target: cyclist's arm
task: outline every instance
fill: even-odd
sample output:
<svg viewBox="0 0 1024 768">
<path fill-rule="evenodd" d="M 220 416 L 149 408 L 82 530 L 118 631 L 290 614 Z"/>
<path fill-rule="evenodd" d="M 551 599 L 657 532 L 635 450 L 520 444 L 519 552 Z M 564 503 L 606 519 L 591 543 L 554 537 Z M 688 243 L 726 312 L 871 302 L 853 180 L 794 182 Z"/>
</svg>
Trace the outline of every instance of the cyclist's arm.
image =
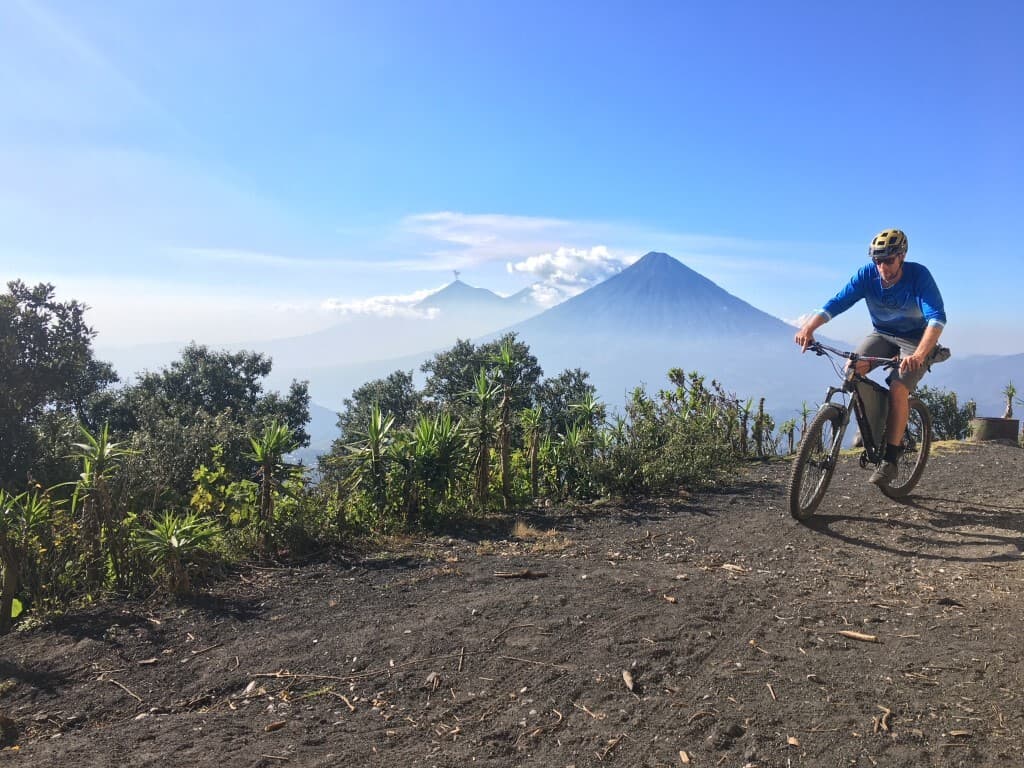
<svg viewBox="0 0 1024 768">
<path fill-rule="evenodd" d="M 810 316 L 803 324 L 794 337 L 795 342 L 801 346 L 804 352 L 814 340 L 814 331 L 826 323 L 830 318 L 820 310 Z"/>
<path fill-rule="evenodd" d="M 912 355 L 906 357 L 901 361 L 900 368 L 901 372 L 909 370 L 914 371 L 919 369 L 925 365 L 935 347 L 942 332 L 944 326 L 937 324 L 929 324 L 926 328 L 919 343 Z"/>
</svg>

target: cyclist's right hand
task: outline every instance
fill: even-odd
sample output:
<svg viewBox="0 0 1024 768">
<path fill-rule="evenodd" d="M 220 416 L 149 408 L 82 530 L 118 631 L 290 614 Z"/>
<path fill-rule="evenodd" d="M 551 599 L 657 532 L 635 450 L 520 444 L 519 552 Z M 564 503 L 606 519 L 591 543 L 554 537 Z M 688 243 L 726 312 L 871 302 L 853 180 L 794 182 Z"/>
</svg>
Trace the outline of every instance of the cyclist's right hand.
<svg viewBox="0 0 1024 768">
<path fill-rule="evenodd" d="M 794 338 L 795 343 L 801 346 L 803 353 L 815 341 L 813 331 L 813 330 L 804 325 L 796 334 Z"/>
</svg>

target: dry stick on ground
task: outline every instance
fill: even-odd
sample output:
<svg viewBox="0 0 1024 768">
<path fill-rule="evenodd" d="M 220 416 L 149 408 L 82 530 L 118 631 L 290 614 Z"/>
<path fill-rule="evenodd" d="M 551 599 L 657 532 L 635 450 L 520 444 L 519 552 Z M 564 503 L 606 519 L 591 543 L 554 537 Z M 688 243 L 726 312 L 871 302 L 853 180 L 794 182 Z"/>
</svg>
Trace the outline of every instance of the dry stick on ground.
<svg viewBox="0 0 1024 768">
<path fill-rule="evenodd" d="M 191 656 L 186 658 L 181 661 L 182 664 L 186 664 L 190 661 L 196 657 L 200 655 L 208 652 L 222 646 L 224 644 L 220 642 L 213 645 L 192 652 Z"/>
<path fill-rule="evenodd" d="M 494 576 L 498 578 L 514 578 L 531 579 L 544 578 L 548 576 L 548 574 L 543 572 L 535 572 L 529 569 L 522 569 L 524 570 L 509 572 L 504 572 L 498 571 L 494 572 Z"/>
<path fill-rule="evenodd" d="M 462 673 L 465 654 L 465 647 L 463 646 L 460 650 L 459 662 L 457 672 Z"/>
<path fill-rule="evenodd" d="M 505 634 L 516 629 L 534 627 L 537 625 L 530 623 L 527 624 L 525 624 L 510 626 L 505 628 L 492 638 L 490 642 L 493 643 L 497 641 L 501 637 Z"/>
<path fill-rule="evenodd" d="M 116 680 L 111 678 L 104 678 L 106 681 L 114 684 L 120 688 L 134 698 L 141 704 L 143 703 L 142 699 L 123 684 Z"/>
<path fill-rule="evenodd" d="M 351 713 L 357 711 L 356 707 L 352 704 L 346 696 L 337 693 L 333 691 L 328 692 L 341 700 L 345 703 Z"/>
<path fill-rule="evenodd" d="M 396 670 L 413 666 L 432 663 L 442 660 L 464 656 L 465 652 L 464 647 L 461 653 L 455 653 L 439 656 L 416 659 L 401 663 L 389 668 L 383 668 L 346 676 L 297 673 L 293 673 L 283 669 L 269 673 L 254 673 L 252 677 L 286 678 L 298 680 L 331 680 L 347 682 L 374 676 L 380 674 L 390 673 Z"/>
<path fill-rule="evenodd" d="M 879 642 L 877 636 L 871 635 L 849 630 L 840 630 L 836 633 L 838 634 L 851 639 L 866 642 L 871 642 L 875 643 Z"/>
<path fill-rule="evenodd" d="M 611 740 L 603 751 L 599 753 L 595 752 L 595 755 L 601 763 L 618 745 L 622 741 L 626 734 L 622 734 Z"/>
<path fill-rule="evenodd" d="M 606 716 L 602 713 L 596 714 L 586 707 L 586 706 L 578 704 L 577 702 L 572 702 L 573 706 L 580 710 L 584 712 L 592 718 L 596 720 L 602 719 Z"/>
<path fill-rule="evenodd" d="M 563 670 L 568 672 L 571 668 L 567 666 L 517 657 L 507 656 L 498 656 L 499 659 L 516 661 Z"/>
</svg>

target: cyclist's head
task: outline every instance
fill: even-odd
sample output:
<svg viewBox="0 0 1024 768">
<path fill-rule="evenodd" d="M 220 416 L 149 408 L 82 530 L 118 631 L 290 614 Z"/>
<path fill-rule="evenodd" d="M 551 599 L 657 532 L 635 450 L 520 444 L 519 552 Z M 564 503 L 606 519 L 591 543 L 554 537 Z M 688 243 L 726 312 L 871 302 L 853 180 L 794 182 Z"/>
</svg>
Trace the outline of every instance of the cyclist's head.
<svg viewBox="0 0 1024 768">
<path fill-rule="evenodd" d="M 876 263 L 892 258 L 906 255 L 908 251 L 908 240 L 904 232 L 898 229 L 887 229 L 876 235 L 869 246 L 869 255 Z"/>
</svg>

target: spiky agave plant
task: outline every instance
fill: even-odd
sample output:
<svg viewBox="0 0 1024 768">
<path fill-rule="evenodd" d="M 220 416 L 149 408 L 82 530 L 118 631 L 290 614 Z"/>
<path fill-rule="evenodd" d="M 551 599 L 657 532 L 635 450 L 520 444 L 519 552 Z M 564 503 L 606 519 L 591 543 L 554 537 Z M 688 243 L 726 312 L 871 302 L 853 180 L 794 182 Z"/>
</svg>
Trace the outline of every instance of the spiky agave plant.
<svg viewBox="0 0 1024 768">
<path fill-rule="evenodd" d="M 187 567 L 196 561 L 200 555 L 208 551 L 220 531 L 215 521 L 202 518 L 196 511 L 181 515 L 166 511 L 153 521 L 153 528 L 140 528 L 136 533 L 136 544 L 164 576 L 169 592 L 179 595 L 190 593 L 193 588 Z"/>
<path fill-rule="evenodd" d="M 56 505 L 45 492 L 33 491 L 13 495 L 0 488 L 0 578 L 0 634 L 6 633 L 11 627 L 13 602 L 20 588 L 21 573 L 31 554 L 36 535 L 52 521 L 53 510 Z"/>
<path fill-rule="evenodd" d="M 518 368 L 513 341 L 507 337 L 502 342 L 497 353 L 489 360 L 494 366 L 495 378 L 500 390 L 501 397 L 498 407 L 498 443 L 501 472 L 501 486 L 503 511 L 510 512 L 512 507 L 511 480 L 511 437 L 513 425 L 512 420 L 512 403 Z"/>
<path fill-rule="evenodd" d="M 521 411 L 520 418 L 521 424 L 524 430 L 527 449 L 527 459 L 529 470 L 531 494 L 531 499 L 537 499 L 539 495 L 538 468 L 538 462 L 540 445 L 543 428 L 543 406 L 539 404 Z"/>
<path fill-rule="evenodd" d="M 253 450 L 244 455 L 257 464 L 257 478 L 260 488 L 260 500 L 259 504 L 260 522 L 264 536 L 272 523 L 274 510 L 274 493 L 280 486 L 289 468 L 283 461 L 283 455 L 296 448 L 296 441 L 291 429 L 287 425 L 274 421 L 266 426 L 261 436 L 249 438 Z"/>
<path fill-rule="evenodd" d="M 95 435 L 82 425 L 79 430 L 84 442 L 73 444 L 72 457 L 80 460 L 82 468 L 72 496 L 72 513 L 81 512 L 83 536 L 86 549 L 86 578 L 90 585 L 97 585 L 102 578 L 104 554 L 102 547 L 104 537 L 108 543 L 106 555 L 110 557 L 116 579 L 122 577 L 123 548 L 127 546 L 127 533 L 119 528 L 120 520 L 116 519 L 114 497 L 111 489 L 123 459 L 134 452 L 111 440 L 109 425 L 105 424 Z"/>
<path fill-rule="evenodd" d="M 357 440 L 345 446 L 355 461 L 355 470 L 351 476 L 354 487 L 368 486 L 369 493 L 376 508 L 377 515 L 382 512 L 386 504 L 386 458 L 389 445 L 393 441 L 392 428 L 396 419 L 392 414 L 383 412 L 378 404 L 373 404 L 366 432 L 359 435 Z"/>
<path fill-rule="evenodd" d="M 501 391 L 499 385 L 491 380 L 486 368 L 480 368 L 474 379 L 474 387 L 464 395 L 472 403 L 472 412 L 469 431 L 473 445 L 475 481 L 475 503 L 480 510 L 484 509 L 487 504 L 490 481 L 490 450 L 496 438 L 495 413 L 499 395 Z"/>
</svg>

